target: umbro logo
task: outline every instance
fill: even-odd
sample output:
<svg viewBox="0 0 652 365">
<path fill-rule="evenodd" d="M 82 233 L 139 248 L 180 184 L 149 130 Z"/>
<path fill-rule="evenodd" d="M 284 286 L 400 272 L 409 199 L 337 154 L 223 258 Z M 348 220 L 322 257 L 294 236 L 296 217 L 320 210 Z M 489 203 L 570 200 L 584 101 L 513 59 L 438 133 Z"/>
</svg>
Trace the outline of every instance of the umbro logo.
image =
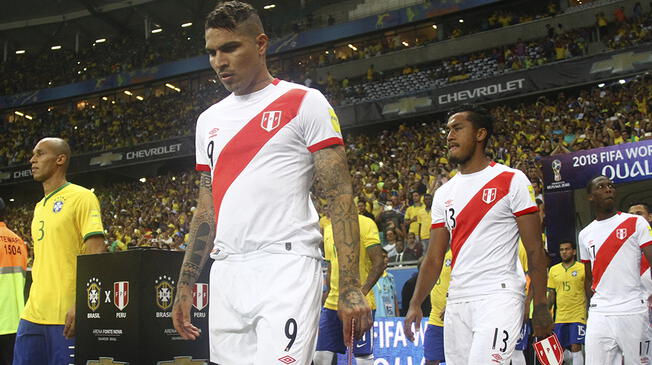
<svg viewBox="0 0 652 365">
<path fill-rule="evenodd" d="M 282 113 L 281 111 L 271 111 L 267 112 L 264 112 L 261 119 L 261 128 L 268 132 L 270 132 L 278 127 L 280 124 Z"/>
<path fill-rule="evenodd" d="M 217 134 L 219 130 L 219 128 L 213 128 L 209 133 L 209 139 L 212 138 L 214 138 Z"/>
</svg>

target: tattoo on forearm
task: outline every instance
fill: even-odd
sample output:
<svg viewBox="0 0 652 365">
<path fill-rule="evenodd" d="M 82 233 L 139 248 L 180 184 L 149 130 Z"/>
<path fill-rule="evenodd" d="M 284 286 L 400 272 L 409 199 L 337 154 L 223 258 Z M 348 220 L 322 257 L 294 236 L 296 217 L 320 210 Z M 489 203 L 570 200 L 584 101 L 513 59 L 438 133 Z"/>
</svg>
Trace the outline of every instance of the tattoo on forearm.
<svg viewBox="0 0 652 365">
<path fill-rule="evenodd" d="M 213 246 L 213 242 L 215 237 L 215 231 L 214 210 L 211 195 L 211 180 L 209 172 L 202 172 L 200 179 L 200 186 L 199 199 L 201 202 L 191 221 L 190 230 L 189 244 L 186 250 L 178 282 L 178 286 L 190 286 L 194 284 L 198 278 Z"/>
<path fill-rule="evenodd" d="M 346 305 L 355 306 L 360 298 L 355 295 L 355 290 L 359 290 L 359 227 L 357 210 L 354 204 L 352 184 L 346 160 L 346 154 L 342 145 L 321 150 L 313 154 L 315 165 L 317 190 L 329 201 L 329 212 L 332 225 L 334 242 L 339 260 L 340 270 L 340 302 Z"/>
</svg>

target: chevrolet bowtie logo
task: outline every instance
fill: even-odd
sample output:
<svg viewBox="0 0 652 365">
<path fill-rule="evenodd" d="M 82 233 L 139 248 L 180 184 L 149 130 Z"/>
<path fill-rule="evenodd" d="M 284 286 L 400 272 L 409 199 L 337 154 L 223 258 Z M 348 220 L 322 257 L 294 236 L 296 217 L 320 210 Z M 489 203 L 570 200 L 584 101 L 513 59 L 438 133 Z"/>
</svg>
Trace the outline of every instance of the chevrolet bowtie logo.
<svg viewBox="0 0 652 365">
<path fill-rule="evenodd" d="M 100 357 L 99 360 L 88 360 L 85 365 L 127 365 L 130 363 L 126 362 L 122 362 L 114 361 L 113 358 L 105 357 Z"/>
<path fill-rule="evenodd" d="M 0 172 L 0 181 L 6 180 L 11 178 L 11 173 L 9 172 Z"/>
<path fill-rule="evenodd" d="M 114 161 L 118 161 L 122 160 L 122 154 L 119 153 L 107 152 L 95 157 L 91 158 L 90 163 L 91 166 L 96 165 L 102 166 L 106 166 L 111 165 Z"/>
<path fill-rule="evenodd" d="M 157 365 L 206 365 L 208 364 L 207 360 L 195 360 L 191 358 L 193 357 L 187 356 L 179 356 L 174 358 L 174 360 L 165 361 L 161 361 L 157 362 Z"/>
<path fill-rule="evenodd" d="M 417 111 L 417 108 L 427 107 L 432 105 L 432 99 L 428 97 L 406 97 L 398 100 L 396 103 L 386 104 L 383 108 L 382 114 L 387 114 L 398 113 L 398 115 L 413 113 Z"/>
<path fill-rule="evenodd" d="M 597 73 L 609 71 L 613 74 L 622 72 L 635 70 L 635 64 L 649 63 L 652 62 L 652 52 L 649 51 L 638 53 L 630 52 L 625 52 L 614 55 L 609 59 L 604 60 L 593 63 L 590 73 Z"/>
</svg>

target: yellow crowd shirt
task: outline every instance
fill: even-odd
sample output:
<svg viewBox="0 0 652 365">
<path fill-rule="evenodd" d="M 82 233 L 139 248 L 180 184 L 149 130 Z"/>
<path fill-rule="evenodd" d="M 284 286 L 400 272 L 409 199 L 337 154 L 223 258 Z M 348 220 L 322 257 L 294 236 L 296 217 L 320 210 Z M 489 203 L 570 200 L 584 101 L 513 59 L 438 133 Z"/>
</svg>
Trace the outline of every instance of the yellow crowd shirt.
<svg viewBox="0 0 652 365">
<path fill-rule="evenodd" d="M 45 197 L 36 204 L 31 229 L 32 238 L 34 243 L 34 262 L 32 270 L 33 281 L 28 301 L 21 318 L 34 323 L 60 325 L 64 324 L 66 312 L 74 306 L 77 256 L 85 252 L 85 240 L 89 237 L 103 234 L 99 203 L 93 192 L 75 184 L 66 183 Z"/>
<path fill-rule="evenodd" d="M 405 220 L 409 220 L 416 216 L 417 221 L 410 224 L 409 228 L 409 232 L 413 233 L 421 239 L 430 239 L 431 220 L 432 222 L 431 214 L 425 208 L 425 204 L 421 203 L 421 206 L 411 206 L 406 209 Z"/>
<path fill-rule="evenodd" d="M 372 263 L 367 253 L 367 249 L 380 244 L 378 229 L 374 221 L 366 216 L 358 215 L 360 230 L 360 263 L 359 267 L 361 284 L 363 284 L 367 279 Z M 332 225 L 329 224 L 324 230 L 324 242 L 325 260 L 330 263 L 330 290 L 324 306 L 326 309 L 337 310 L 339 295 L 338 289 L 339 285 L 339 265 L 337 259 L 337 253 L 334 243 Z M 370 290 L 366 297 L 371 309 L 376 309 L 376 304 L 373 290 Z"/>
<path fill-rule="evenodd" d="M 555 323 L 586 323 L 587 314 L 586 309 L 586 301 L 584 285 L 585 277 L 585 270 L 584 265 L 577 260 L 573 265 L 566 269 L 561 263 L 553 266 L 549 271 L 547 287 L 556 291 L 556 312 Z"/>
<path fill-rule="evenodd" d="M 452 258 L 452 252 L 449 248 L 445 255 L 444 262 L 439 278 L 430 293 L 431 311 L 428 323 L 429 324 L 441 327 L 444 325 L 440 315 L 446 306 L 446 302 L 447 294 L 450 282 L 450 278 Z"/>
</svg>

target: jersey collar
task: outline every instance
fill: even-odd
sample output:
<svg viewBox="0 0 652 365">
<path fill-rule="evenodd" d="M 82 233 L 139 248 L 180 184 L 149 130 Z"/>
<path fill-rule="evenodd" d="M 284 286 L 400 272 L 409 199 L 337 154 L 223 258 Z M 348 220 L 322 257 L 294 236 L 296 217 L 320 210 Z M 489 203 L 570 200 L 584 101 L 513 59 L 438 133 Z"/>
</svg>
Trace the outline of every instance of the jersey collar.
<svg viewBox="0 0 652 365">
<path fill-rule="evenodd" d="M 46 197 L 45 198 L 43 204 L 44 207 L 46 203 L 49 198 L 53 196 L 67 186 L 71 184 L 70 182 L 67 182 L 55 190 Z"/>
</svg>

